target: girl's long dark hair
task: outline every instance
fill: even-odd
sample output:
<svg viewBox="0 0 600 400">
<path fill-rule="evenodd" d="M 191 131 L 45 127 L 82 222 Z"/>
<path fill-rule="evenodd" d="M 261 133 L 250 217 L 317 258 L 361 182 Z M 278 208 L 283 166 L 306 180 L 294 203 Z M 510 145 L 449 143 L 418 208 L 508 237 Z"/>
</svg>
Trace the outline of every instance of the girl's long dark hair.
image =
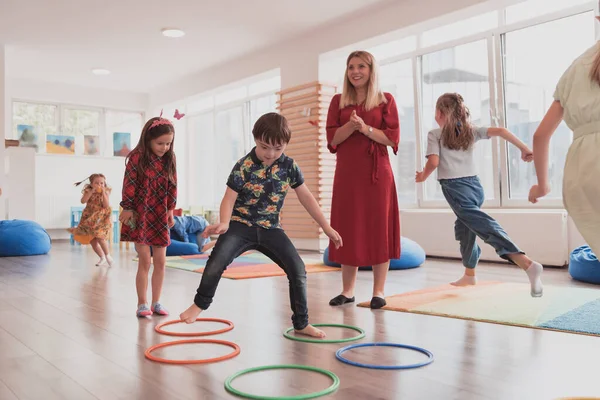
<svg viewBox="0 0 600 400">
<path fill-rule="evenodd" d="M 154 122 L 162 118 L 155 117 L 148 120 L 143 128 L 137 145 L 129 154 L 126 158 L 126 163 L 134 152 L 138 152 L 140 155 L 138 167 L 143 170 L 149 168 L 152 155 L 150 141 L 166 134 L 174 134 L 174 128 L 172 124 L 168 122 L 149 128 Z M 176 174 L 176 162 L 174 150 L 174 136 L 169 149 L 162 157 L 166 165 L 166 170 L 168 178 L 171 183 L 176 184 L 175 176 Z"/>
</svg>

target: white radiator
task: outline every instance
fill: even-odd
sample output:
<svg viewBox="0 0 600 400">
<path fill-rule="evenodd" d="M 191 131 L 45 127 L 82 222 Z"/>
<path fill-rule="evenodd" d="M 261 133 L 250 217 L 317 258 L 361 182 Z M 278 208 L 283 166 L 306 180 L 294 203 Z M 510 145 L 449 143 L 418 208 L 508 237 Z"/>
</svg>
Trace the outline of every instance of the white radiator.
<svg viewBox="0 0 600 400">
<path fill-rule="evenodd" d="M 532 258 L 545 265 L 558 266 L 564 266 L 568 264 L 570 244 L 575 233 L 570 233 L 567 213 L 563 210 L 512 210 L 486 209 L 487 213 L 497 220 L 517 246 Z M 428 256 L 460 258 L 459 244 L 454 238 L 454 222 L 456 218 L 451 210 L 439 209 L 421 209 L 417 210 L 401 210 L 401 227 L 402 235 L 415 241 L 421 245 Z M 478 239 L 478 243 L 482 250 L 481 259 L 488 261 L 503 261 L 496 254 L 493 248 Z M 575 229 L 572 224 L 571 230 Z"/>
</svg>

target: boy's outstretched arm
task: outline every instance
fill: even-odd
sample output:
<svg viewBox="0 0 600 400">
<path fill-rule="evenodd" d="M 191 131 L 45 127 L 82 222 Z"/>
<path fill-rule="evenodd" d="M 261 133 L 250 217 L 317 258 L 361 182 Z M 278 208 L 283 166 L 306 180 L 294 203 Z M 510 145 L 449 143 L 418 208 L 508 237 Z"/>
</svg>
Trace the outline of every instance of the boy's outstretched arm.
<svg viewBox="0 0 600 400">
<path fill-rule="evenodd" d="M 337 232 L 330 226 L 321 210 L 320 206 L 308 188 L 306 184 L 303 184 L 294 189 L 297 195 L 299 200 L 302 205 L 316 222 L 320 225 L 326 235 L 330 238 L 337 248 L 342 247 L 343 245 L 342 239 L 338 232 Z"/>
<path fill-rule="evenodd" d="M 439 164 L 439 156 L 433 154 L 428 156 L 428 159 L 423 171 L 416 171 L 415 182 L 420 183 L 425 181 L 437 168 Z"/>
<path fill-rule="evenodd" d="M 213 234 L 217 234 L 217 235 L 225 233 L 228 230 L 231 217 L 235 203 L 238 193 L 231 189 L 232 188 L 227 187 L 226 192 L 222 200 L 220 207 L 220 223 L 207 226 L 202 235 L 202 236 L 206 238 Z"/>
</svg>

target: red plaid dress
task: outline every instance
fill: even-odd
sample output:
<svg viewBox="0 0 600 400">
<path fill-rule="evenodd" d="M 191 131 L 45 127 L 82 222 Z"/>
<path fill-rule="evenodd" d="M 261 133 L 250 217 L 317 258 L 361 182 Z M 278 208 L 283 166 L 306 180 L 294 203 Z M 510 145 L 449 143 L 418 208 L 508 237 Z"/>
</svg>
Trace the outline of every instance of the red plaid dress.
<svg viewBox="0 0 600 400">
<path fill-rule="evenodd" d="M 149 169 L 143 171 L 139 169 L 140 152 L 134 151 L 128 161 L 125 172 L 123 184 L 121 207 L 125 210 L 132 210 L 134 214 L 134 229 L 127 224 L 121 224 L 121 241 L 130 241 L 136 243 L 160 247 L 166 247 L 171 243 L 168 222 L 168 210 L 175 209 L 177 194 L 177 185 L 169 182 L 165 160 L 152 153 Z"/>
</svg>

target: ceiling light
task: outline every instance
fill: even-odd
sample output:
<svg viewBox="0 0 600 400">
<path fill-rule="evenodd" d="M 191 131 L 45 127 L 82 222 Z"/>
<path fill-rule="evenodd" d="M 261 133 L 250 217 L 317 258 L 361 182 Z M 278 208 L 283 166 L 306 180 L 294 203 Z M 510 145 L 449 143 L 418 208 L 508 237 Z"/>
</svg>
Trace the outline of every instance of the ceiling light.
<svg viewBox="0 0 600 400">
<path fill-rule="evenodd" d="M 92 73 L 96 75 L 106 75 L 110 74 L 110 71 L 106 69 L 98 68 L 94 68 L 96 69 L 92 69 Z"/>
<path fill-rule="evenodd" d="M 169 29 L 164 29 L 162 30 L 162 34 L 167 37 L 176 38 L 184 36 L 185 34 L 185 32 L 181 31 L 183 30 L 167 28 Z"/>
</svg>

